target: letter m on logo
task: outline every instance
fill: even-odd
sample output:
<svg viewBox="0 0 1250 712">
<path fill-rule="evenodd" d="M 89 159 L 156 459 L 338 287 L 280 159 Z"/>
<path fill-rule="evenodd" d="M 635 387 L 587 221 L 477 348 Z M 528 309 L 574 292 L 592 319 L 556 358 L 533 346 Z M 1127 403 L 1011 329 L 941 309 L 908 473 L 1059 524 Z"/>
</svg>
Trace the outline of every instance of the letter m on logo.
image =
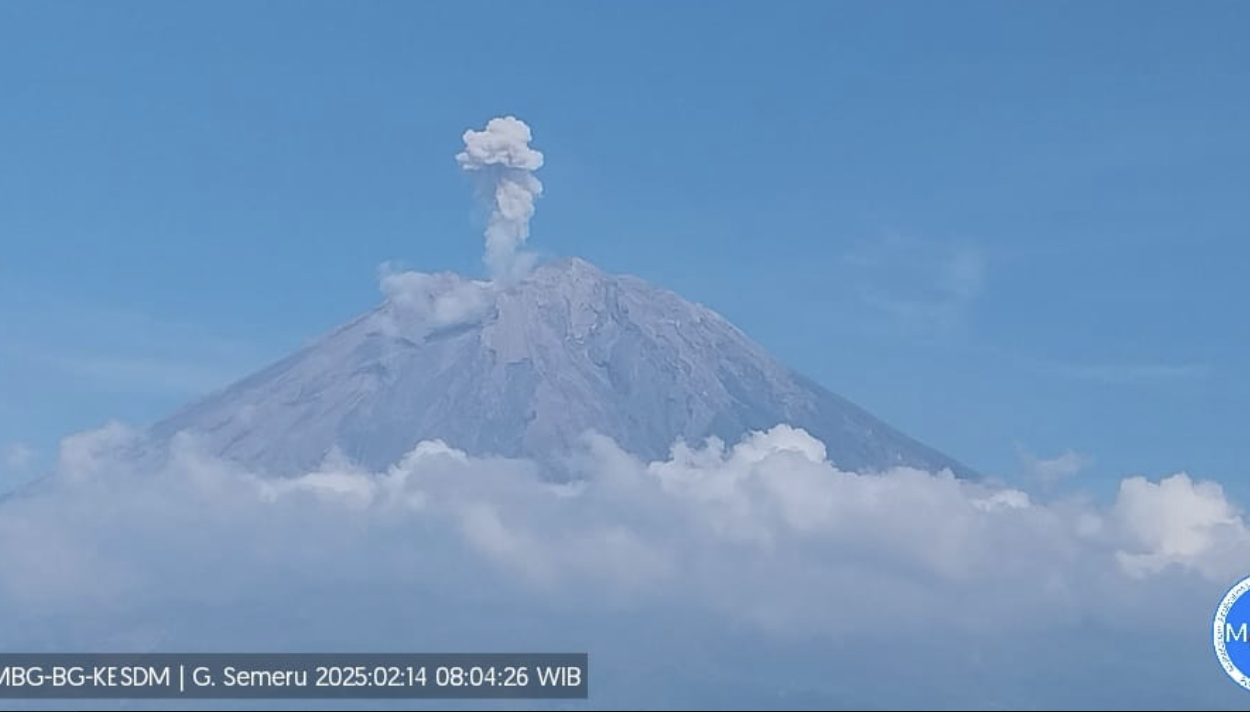
<svg viewBox="0 0 1250 712">
<path fill-rule="evenodd" d="M 1234 629 L 1232 624 L 1225 623 L 1225 643 L 1235 641 L 1246 642 L 1250 642 L 1247 637 L 1247 623 L 1243 622 L 1239 629 Z"/>
</svg>

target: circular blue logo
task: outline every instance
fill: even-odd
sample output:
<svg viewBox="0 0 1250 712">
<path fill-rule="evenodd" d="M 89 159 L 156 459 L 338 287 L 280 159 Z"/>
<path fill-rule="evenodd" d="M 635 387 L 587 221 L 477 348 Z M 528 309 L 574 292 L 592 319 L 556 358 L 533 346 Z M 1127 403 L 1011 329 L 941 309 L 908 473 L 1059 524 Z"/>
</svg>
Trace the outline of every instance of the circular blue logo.
<svg viewBox="0 0 1250 712">
<path fill-rule="evenodd" d="M 1234 681 L 1245 689 L 1250 690 L 1250 595 L 1243 595 L 1250 592 L 1250 577 L 1246 577 L 1233 586 L 1226 594 L 1218 606 L 1214 620 L 1214 645 L 1217 658 L 1224 670 Z"/>
</svg>

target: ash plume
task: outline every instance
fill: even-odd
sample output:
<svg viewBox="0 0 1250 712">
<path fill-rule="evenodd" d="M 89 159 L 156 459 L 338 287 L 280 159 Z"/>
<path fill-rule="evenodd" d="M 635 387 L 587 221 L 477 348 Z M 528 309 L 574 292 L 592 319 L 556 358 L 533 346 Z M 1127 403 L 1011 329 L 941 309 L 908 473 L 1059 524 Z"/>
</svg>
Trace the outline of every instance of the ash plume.
<svg viewBox="0 0 1250 712">
<path fill-rule="evenodd" d="M 462 169 L 473 174 L 478 182 L 478 190 L 491 209 L 485 233 L 486 249 L 483 259 L 492 278 L 505 280 L 523 275 L 533 265 L 533 255 L 524 251 L 523 246 L 529 235 L 529 222 L 534 213 L 536 199 L 542 194 L 542 184 L 532 173 L 543 165 L 543 154 L 528 145 L 532 138 L 530 129 L 523 121 L 511 116 L 492 118 L 482 131 L 468 130 L 463 134 L 464 148 L 455 158 Z"/>
</svg>

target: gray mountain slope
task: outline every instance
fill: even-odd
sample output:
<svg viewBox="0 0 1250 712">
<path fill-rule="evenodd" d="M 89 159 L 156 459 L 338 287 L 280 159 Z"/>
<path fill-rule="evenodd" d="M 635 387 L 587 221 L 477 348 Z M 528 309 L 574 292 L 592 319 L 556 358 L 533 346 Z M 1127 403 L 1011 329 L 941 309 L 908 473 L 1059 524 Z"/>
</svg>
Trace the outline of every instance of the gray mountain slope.
<svg viewBox="0 0 1250 712">
<path fill-rule="evenodd" d="M 317 466 L 333 448 L 368 468 L 386 468 L 423 439 L 439 438 L 473 454 L 529 457 L 554 462 L 590 429 L 614 438 L 625 449 L 645 459 L 663 458 L 678 437 L 694 444 L 714 435 L 731 444 L 747 431 L 787 423 L 805 429 L 826 443 L 831 460 L 843 468 L 864 471 L 906 465 L 936 471 L 947 467 L 960 476 L 972 476 L 968 468 L 894 430 L 860 408 L 786 368 L 717 313 L 634 277 L 609 275 L 577 258 L 543 264 L 519 283 L 493 289 L 475 318 L 439 327 L 391 300 L 327 335 L 305 349 L 154 425 L 150 433 L 161 441 L 183 430 L 195 432 L 213 453 L 274 475 L 295 474 Z"/>
</svg>

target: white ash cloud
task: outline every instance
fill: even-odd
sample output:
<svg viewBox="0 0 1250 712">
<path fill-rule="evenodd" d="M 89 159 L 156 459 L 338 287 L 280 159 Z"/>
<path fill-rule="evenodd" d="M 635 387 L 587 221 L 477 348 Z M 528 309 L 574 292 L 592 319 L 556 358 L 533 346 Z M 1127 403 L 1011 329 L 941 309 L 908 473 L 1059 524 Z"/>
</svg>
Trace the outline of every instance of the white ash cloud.
<svg viewBox="0 0 1250 712">
<path fill-rule="evenodd" d="M 464 150 L 457 154 L 456 159 L 461 168 L 475 177 L 480 194 L 490 210 L 485 233 L 486 242 L 484 260 L 492 278 L 508 280 L 522 275 L 533 265 L 533 255 L 522 250 L 529 235 L 529 224 L 535 210 L 535 201 L 542 195 L 543 185 L 533 173 L 543 165 L 543 154 L 529 146 L 532 136 L 528 125 L 514 116 L 492 118 L 482 131 L 468 130 L 463 134 Z"/>
<path fill-rule="evenodd" d="M 474 177 L 479 195 L 489 208 L 485 238 L 484 260 L 491 281 L 470 280 L 451 273 L 429 273 L 396 270 L 389 262 L 379 267 L 379 287 L 392 308 L 400 313 L 400 320 L 416 319 L 428 326 L 435 327 L 468 321 L 479 316 L 489 308 L 491 290 L 525 275 L 533 267 L 534 255 L 524 249 L 537 198 L 542 194 L 542 184 L 532 173 L 543 165 L 543 154 L 530 147 L 531 134 L 528 126 L 512 116 L 491 119 L 482 131 L 468 130 L 463 134 L 464 149 L 455 157 L 461 168 Z M 394 315 L 383 315 L 381 323 L 385 329 L 398 329 Z"/>
</svg>

